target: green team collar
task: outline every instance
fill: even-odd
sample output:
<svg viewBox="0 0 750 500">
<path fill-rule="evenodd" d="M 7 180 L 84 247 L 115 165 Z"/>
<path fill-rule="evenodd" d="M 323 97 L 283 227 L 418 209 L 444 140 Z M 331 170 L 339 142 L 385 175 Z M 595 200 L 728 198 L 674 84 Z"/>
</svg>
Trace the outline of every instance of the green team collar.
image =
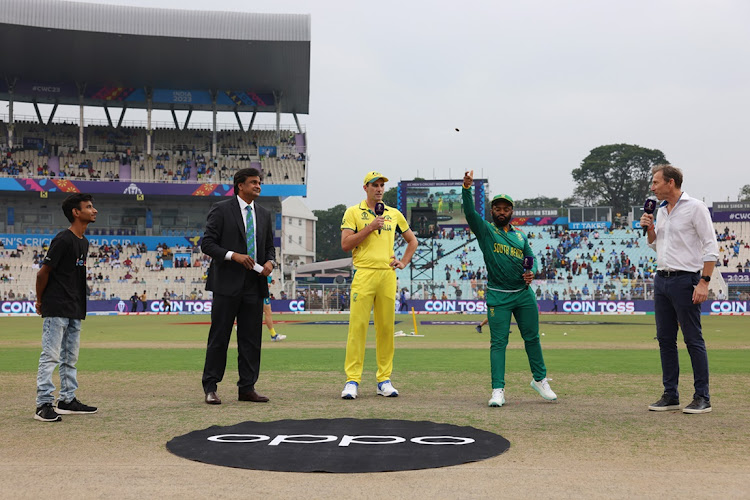
<svg viewBox="0 0 750 500">
<path fill-rule="evenodd" d="M 519 231 L 510 223 L 508 223 L 509 230 L 505 231 L 500 228 L 493 222 L 491 224 L 495 230 L 498 234 L 514 232 L 515 232 Z"/>
</svg>

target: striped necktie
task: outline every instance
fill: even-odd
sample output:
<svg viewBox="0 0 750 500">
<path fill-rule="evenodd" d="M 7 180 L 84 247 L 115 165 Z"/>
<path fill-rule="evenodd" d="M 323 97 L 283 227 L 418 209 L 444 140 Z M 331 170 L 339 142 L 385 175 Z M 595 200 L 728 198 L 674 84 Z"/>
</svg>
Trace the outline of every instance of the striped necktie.
<svg viewBox="0 0 750 500">
<path fill-rule="evenodd" d="M 255 259 L 255 230 L 253 220 L 252 206 L 247 205 L 246 235 L 247 253 L 254 261 Z"/>
</svg>

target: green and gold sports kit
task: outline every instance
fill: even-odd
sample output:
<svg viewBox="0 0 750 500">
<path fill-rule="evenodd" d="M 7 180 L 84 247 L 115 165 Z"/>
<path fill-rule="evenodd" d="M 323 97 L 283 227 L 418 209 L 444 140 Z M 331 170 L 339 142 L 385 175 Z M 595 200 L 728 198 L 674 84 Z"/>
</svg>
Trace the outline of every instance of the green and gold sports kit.
<svg viewBox="0 0 750 500">
<path fill-rule="evenodd" d="M 505 388 L 505 356 L 510 330 L 511 315 L 515 318 L 525 345 L 530 367 L 534 380 L 541 381 L 546 377 L 546 369 L 542 352 L 539 334 L 539 314 L 536 298 L 531 288 L 526 285 L 523 276 L 523 261 L 526 256 L 535 257 L 525 234 L 510 224 L 502 228 L 486 220 L 474 209 L 474 199 L 471 189 L 462 188 L 462 198 L 463 208 L 469 227 L 476 236 L 480 248 L 483 254 L 488 274 L 488 281 L 486 298 L 491 340 L 490 354 L 492 389 Z M 536 258 L 531 270 L 536 272 Z"/>
</svg>

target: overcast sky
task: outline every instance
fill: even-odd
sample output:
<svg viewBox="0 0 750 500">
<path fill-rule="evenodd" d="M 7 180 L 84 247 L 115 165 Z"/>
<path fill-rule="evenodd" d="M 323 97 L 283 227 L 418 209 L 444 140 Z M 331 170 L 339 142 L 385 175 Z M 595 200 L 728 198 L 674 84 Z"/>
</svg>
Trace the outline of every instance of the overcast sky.
<svg viewBox="0 0 750 500">
<path fill-rule="evenodd" d="M 491 192 L 506 192 L 517 198 L 570 196 L 574 188 L 571 172 L 592 149 L 603 144 L 626 143 L 660 149 L 671 163 L 684 169 L 686 192 L 709 202 L 736 199 L 741 185 L 750 184 L 750 164 L 746 154 L 750 130 L 750 2 L 746 0 L 512 1 L 365 1 L 121 0 L 98 2 L 148 7 L 312 14 L 310 115 L 299 117 L 308 129 L 310 164 L 307 205 L 312 209 L 325 209 L 339 203 L 351 205 L 363 198 L 362 183 L 365 172 L 379 169 L 393 183 L 419 176 L 430 179 L 461 178 L 465 168 L 489 179 Z"/>
</svg>

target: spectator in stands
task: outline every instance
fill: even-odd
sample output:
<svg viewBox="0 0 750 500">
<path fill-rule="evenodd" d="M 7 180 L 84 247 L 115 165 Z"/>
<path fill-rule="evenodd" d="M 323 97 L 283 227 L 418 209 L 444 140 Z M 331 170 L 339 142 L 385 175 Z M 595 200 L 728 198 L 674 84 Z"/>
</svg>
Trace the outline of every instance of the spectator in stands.
<svg viewBox="0 0 750 500">
<path fill-rule="evenodd" d="M 662 202 L 656 214 L 643 214 L 640 225 L 647 229 L 648 244 L 657 254 L 657 275 L 654 282 L 654 301 L 657 336 L 659 343 L 663 378 L 664 392 L 660 400 L 648 407 L 654 411 L 676 410 L 680 408 L 678 391 L 679 365 L 677 345 L 677 330 L 681 329 L 692 363 L 695 390 L 692 402 L 683 409 L 683 413 L 706 413 L 711 411 L 708 360 L 701 328 L 701 303 L 707 299 L 708 287 L 718 254 L 718 248 L 709 211 L 704 203 L 687 195 L 681 188 L 683 177 L 681 170 L 670 165 L 658 165 L 652 169 L 651 190 Z M 654 228 L 654 215 L 657 221 Z"/>
<path fill-rule="evenodd" d="M 42 351 L 39 361 L 37 379 L 37 390 L 35 419 L 45 422 L 61 421 L 60 414 L 89 414 L 97 412 L 97 408 L 83 404 L 74 396 L 78 387 L 76 365 L 79 353 L 81 322 L 86 317 L 86 261 L 89 243 L 84 235 L 89 224 L 96 221 L 97 210 L 93 206 L 91 194 L 77 193 L 66 198 L 62 205 L 63 212 L 71 224 L 68 229 L 57 234 L 51 243 L 42 267 L 37 274 L 36 289 L 36 312 L 44 318 L 42 338 Z M 53 406 L 55 386 L 52 382 L 53 371 L 59 366 L 60 392 L 56 411 Z"/>
</svg>

